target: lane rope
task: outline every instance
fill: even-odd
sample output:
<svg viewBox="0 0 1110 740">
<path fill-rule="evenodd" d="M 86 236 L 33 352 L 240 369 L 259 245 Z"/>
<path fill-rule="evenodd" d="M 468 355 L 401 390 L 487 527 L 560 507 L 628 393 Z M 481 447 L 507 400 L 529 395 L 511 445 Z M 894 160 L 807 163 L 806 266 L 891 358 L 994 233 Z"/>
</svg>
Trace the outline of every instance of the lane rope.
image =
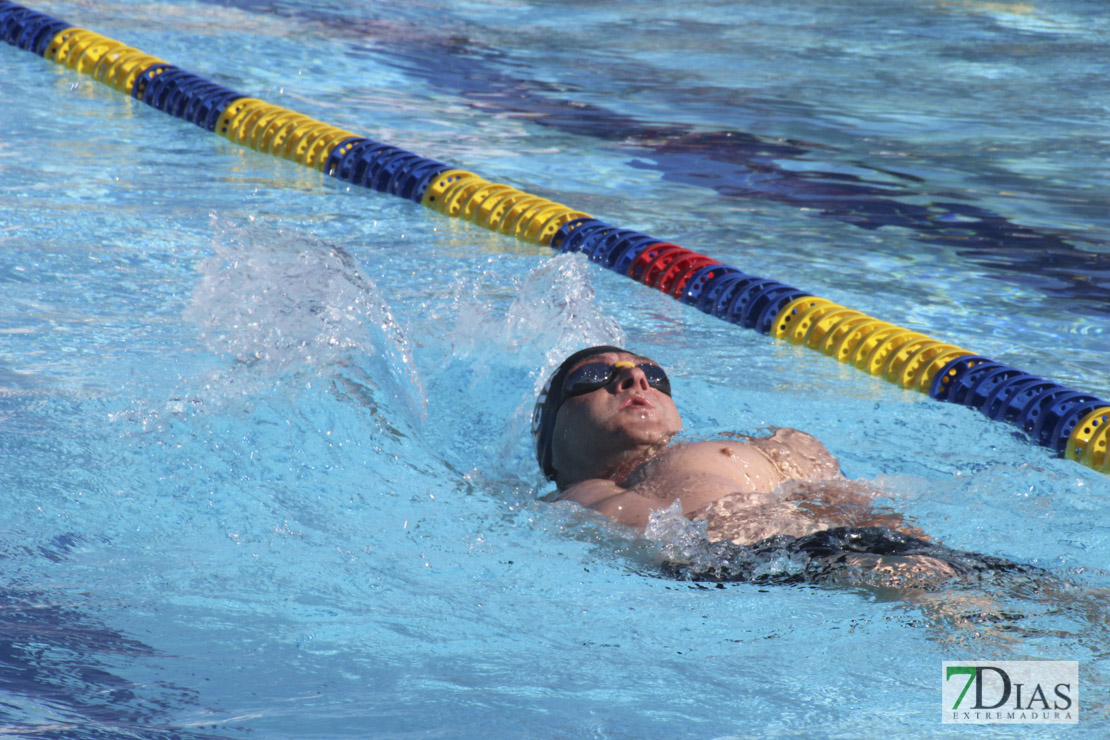
<svg viewBox="0 0 1110 740">
<path fill-rule="evenodd" d="M 232 142 L 312 168 L 346 182 L 407 199 L 444 214 L 520 240 L 568 252 L 580 252 L 592 261 L 723 320 L 815 350 L 900 387 L 924 393 L 937 400 L 975 408 L 990 419 L 1012 424 L 1058 455 L 1110 474 L 1110 402 L 1016 369 L 916 331 L 890 324 L 775 280 L 752 275 L 687 248 L 632 230 L 618 228 L 570 207 L 393 146 L 341 129 L 288 109 L 247 96 L 112 39 L 5 0 L 0 0 L 0 36 L 9 44 L 44 57 L 105 84 L 159 110 L 224 136 Z"/>
</svg>

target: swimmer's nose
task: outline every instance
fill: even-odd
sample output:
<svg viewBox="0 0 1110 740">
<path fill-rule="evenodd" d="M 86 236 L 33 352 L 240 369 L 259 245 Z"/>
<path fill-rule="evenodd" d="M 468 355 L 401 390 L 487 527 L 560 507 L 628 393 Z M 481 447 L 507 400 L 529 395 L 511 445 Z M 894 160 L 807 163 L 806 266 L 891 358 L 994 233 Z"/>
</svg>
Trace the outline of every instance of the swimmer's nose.
<svg viewBox="0 0 1110 740">
<path fill-rule="evenodd" d="M 617 363 L 616 367 L 618 372 L 618 388 L 621 391 L 634 390 L 648 390 L 650 387 L 644 371 L 632 363 Z"/>
</svg>

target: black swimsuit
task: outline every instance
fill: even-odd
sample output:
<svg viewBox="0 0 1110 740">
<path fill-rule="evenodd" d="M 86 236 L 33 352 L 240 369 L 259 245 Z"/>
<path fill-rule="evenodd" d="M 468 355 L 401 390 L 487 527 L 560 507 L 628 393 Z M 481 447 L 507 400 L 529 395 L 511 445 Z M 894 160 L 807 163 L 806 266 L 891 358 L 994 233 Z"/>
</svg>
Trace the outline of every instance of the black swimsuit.
<svg viewBox="0 0 1110 740">
<path fill-rule="evenodd" d="M 996 557 L 952 549 L 940 544 L 928 542 L 885 527 L 838 527 L 799 537 L 779 535 L 745 546 L 726 541 L 711 543 L 713 565 L 694 566 L 689 564 L 669 563 L 664 566 L 669 575 L 687 580 L 704 581 L 730 581 L 760 583 L 824 583 L 845 581 L 878 585 L 905 585 L 938 586 L 935 564 L 929 579 L 929 568 L 907 568 L 902 578 L 894 569 L 894 579 L 866 577 L 873 570 L 859 564 L 869 560 L 889 575 L 891 562 L 907 563 L 906 556 L 927 556 L 951 568 L 960 578 L 998 573 L 1028 573 L 1035 569 Z M 945 573 L 940 581 L 950 580 L 950 574 Z"/>
</svg>

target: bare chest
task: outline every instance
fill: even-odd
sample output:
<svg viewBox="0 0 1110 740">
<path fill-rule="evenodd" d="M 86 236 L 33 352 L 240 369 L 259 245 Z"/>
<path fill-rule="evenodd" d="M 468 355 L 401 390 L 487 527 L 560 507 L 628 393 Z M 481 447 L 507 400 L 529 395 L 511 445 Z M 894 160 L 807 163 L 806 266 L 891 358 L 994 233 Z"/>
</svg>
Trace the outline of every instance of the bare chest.
<svg viewBox="0 0 1110 740">
<path fill-rule="evenodd" d="M 701 506 L 724 495 L 770 493 L 786 479 L 783 473 L 769 457 L 753 447 L 732 445 L 713 442 L 704 442 L 684 445 L 670 449 L 637 468 L 622 484 L 627 488 L 633 488 L 642 494 L 671 500 L 678 496 L 688 496 L 700 491 Z"/>
</svg>

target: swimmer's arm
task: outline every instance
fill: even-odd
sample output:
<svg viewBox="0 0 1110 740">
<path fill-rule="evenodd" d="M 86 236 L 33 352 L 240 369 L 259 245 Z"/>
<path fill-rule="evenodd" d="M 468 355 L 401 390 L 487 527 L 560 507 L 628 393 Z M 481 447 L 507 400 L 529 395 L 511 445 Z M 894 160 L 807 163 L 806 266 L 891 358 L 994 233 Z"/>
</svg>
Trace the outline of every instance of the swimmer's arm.
<svg viewBox="0 0 1110 740">
<path fill-rule="evenodd" d="M 653 512 L 667 509 L 677 500 L 681 502 L 683 516 L 689 517 L 709 503 L 729 495 L 746 493 L 752 489 L 744 489 L 731 477 L 714 473 L 679 471 L 660 474 L 632 486 L 622 486 L 610 479 L 594 479 L 580 482 L 565 490 L 559 500 L 569 500 L 599 512 L 616 522 L 641 529 L 646 527 Z M 715 463 L 721 456 L 719 450 L 710 453 L 702 450 Z"/>
<path fill-rule="evenodd" d="M 617 523 L 641 529 L 647 526 L 652 511 L 667 508 L 667 503 L 656 498 L 649 498 L 632 489 L 623 488 L 611 480 L 599 479 L 592 479 L 575 484 L 562 493 L 558 500 L 573 501 L 585 507 L 599 512 Z"/>
</svg>

